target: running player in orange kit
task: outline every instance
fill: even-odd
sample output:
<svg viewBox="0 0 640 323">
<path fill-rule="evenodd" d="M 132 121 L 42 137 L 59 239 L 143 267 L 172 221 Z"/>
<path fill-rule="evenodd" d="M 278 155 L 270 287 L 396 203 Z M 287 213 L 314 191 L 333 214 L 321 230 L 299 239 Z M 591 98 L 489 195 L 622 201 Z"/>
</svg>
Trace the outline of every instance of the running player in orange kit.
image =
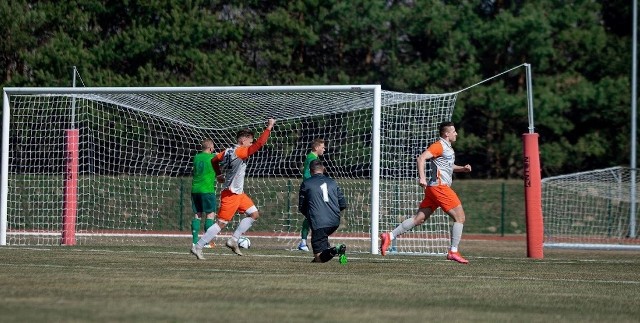
<svg viewBox="0 0 640 323">
<path fill-rule="evenodd" d="M 456 141 L 457 133 L 454 124 L 450 122 L 444 122 L 439 125 L 440 139 L 429 146 L 417 159 L 417 167 L 419 175 L 419 183 L 424 189 L 424 197 L 415 216 L 405 220 L 391 232 L 381 234 L 380 238 L 381 242 L 380 250 L 382 255 L 385 256 L 391 241 L 416 226 L 424 223 L 438 207 L 442 208 L 454 221 L 451 231 L 451 244 L 446 259 L 465 264 L 469 262 L 458 252 L 458 246 L 461 239 L 465 218 L 465 214 L 458 196 L 451 188 L 453 172 L 471 172 L 471 165 L 459 166 L 455 164 L 455 154 L 451 144 Z M 426 160 L 430 162 L 430 177 L 427 183 L 425 167 Z"/>
<path fill-rule="evenodd" d="M 244 193 L 244 179 L 248 158 L 260 149 L 267 142 L 276 119 L 269 118 L 265 129 L 258 139 L 254 143 L 254 133 L 247 129 L 240 130 L 237 134 L 237 145 L 218 153 L 212 160 L 212 164 L 217 174 L 218 182 L 223 183 L 221 195 L 220 207 L 218 211 L 216 223 L 208 229 L 196 244 L 192 247 L 191 252 L 198 259 L 203 259 L 202 248 L 213 239 L 227 224 L 232 219 L 236 212 L 244 212 L 247 216 L 241 220 L 233 234 L 226 242 L 226 246 L 239 256 L 243 255 L 238 245 L 237 241 L 252 225 L 260 216 L 259 211 L 249 196 Z M 221 170 L 224 169 L 224 176 Z"/>
</svg>

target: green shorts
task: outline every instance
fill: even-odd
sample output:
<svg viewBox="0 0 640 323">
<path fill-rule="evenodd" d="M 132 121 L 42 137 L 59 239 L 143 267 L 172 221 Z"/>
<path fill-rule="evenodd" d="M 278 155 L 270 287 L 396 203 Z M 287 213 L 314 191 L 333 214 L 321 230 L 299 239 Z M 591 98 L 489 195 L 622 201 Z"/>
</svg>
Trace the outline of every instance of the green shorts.
<svg viewBox="0 0 640 323">
<path fill-rule="evenodd" d="M 203 213 L 208 214 L 216 211 L 217 207 L 217 198 L 215 193 L 191 193 L 192 209 L 194 213 Z"/>
</svg>

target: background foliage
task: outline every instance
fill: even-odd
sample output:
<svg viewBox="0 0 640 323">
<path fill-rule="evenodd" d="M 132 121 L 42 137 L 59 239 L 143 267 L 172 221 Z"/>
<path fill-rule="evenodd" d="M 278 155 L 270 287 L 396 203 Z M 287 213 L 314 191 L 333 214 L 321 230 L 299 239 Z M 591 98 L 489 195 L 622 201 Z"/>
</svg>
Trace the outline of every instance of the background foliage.
<svg viewBox="0 0 640 323">
<path fill-rule="evenodd" d="M 620 0 L 602 1 L 585 0 L 559 1 L 492 0 L 468 1 L 424 0 L 420 1 L 316 0 L 261 1 L 251 0 L 218 1 L 184 0 L 111 1 L 107 0 L 42 1 L 13 0 L 0 3 L 0 30 L 4 36 L 0 46 L 1 86 L 71 86 L 72 66 L 77 66 L 85 86 L 295 85 L 310 84 L 381 84 L 384 89 L 406 92 L 427 93 L 456 91 L 524 63 L 532 64 L 536 132 L 540 133 L 540 145 L 543 176 L 628 164 L 630 145 L 631 2 Z M 460 135 L 456 148 L 458 163 L 471 163 L 474 167 L 473 178 L 516 178 L 521 176 L 521 134 L 528 132 L 525 69 L 521 69 L 464 92 L 459 97 L 454 116 Z"/>
</svg>

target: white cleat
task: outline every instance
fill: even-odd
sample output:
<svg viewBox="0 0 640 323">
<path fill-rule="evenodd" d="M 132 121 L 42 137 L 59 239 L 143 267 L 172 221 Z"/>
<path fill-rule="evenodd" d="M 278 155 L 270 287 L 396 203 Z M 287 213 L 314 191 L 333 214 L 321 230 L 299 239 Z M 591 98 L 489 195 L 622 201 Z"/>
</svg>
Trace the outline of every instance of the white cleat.
<svg viewBox="0 0 640 323">
<path fill-rule="evenodd" d="M 307 244 L 302 242 L 298 245 L 297 249 L 303 251 L 309 251 L 309 249 L 307 245 L 305 245 Z"/>
<path fill-rule="evenodd" d="M 193 245 L 190 251 L 191 254 L 195 255 L 198 260 L 203 260 L 205 259 L 203 255 L 202 249 L 200 247 L 199 249 L 197 245 Z"/>
<path fill-rule="evenodd" d="M 232 250 L 233 252 L 239 256 L 243 256 L 243 254 L 240 249 L 237 242 L 233 238 L 229 238 L 226 243 L 226 246 Z"/>
</svg>

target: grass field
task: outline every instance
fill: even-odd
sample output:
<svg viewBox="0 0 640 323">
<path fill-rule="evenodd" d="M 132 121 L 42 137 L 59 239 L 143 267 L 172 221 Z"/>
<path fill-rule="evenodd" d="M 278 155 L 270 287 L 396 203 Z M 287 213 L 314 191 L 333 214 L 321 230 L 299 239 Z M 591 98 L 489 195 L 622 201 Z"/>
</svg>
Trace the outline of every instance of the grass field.
<svg viewBox="0 0 640 323">
<path fill-rule="evenodd" d="M 615 251 L 581 251 L 546 249 L 544 260 L 526 259 L 526 242 L 519 236 L 496 240 L 463 240 L 460 247 L 471 264 L 463 265 L 447 261 L 443 257 L 390 255 L 386 257 L 348 252 L 349 262 L 343 266 L 335 260 L 324 264 L 310 263 L 311 255 L 302 252 L 261 248 L 249 249 L 245 257 L 234 256 L 224 246 L 205 251 L 206 260 L 197 261 L 184 246 L 170 245 L 159 247 L 0 247 L 0 310 L 1 322 L 343 322 L 637 322 L 640 318 L 640 253 Z"/>
</svg>

